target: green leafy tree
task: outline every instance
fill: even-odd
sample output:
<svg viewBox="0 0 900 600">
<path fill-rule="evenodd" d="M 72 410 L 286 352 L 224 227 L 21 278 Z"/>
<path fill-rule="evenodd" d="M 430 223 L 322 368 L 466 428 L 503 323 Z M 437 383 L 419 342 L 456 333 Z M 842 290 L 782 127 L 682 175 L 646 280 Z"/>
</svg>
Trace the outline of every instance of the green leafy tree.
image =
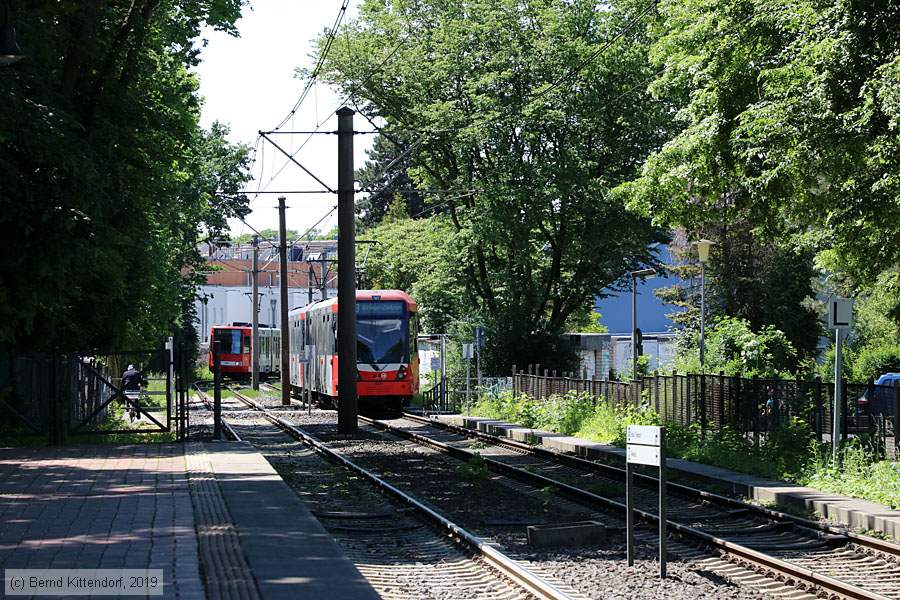
<svg viewBox="0 0 900 600">
<path fill-rule="evenodd" d="M 552 368 L 571 368 L 573 356 L 561 336 L 571 315 L 591 303 L 594 295 L 611 286 L 623 286 L 626 272 L 656 262 L 649 245 L 666 238 L 665 233 L 629 211 L 609 192 L 618 184 L 632 178 L 643 157 L 661 144 L 670 119 L 666 107 L 650 98 L 639 84 L 651 74 L 642 27 L 633 27 L 629 35 L 618 36 L 646 5 L 623 0 L 600 11 L 591 0 L 469 0 L 454 2 L 364 1 L 357 19 L 344 27 L 329 53 L 323 77 L 354 96 L 361 111 L 383 118 L 392 130 L 432 132 L 424 137 L 408 172 L 415 186 L 456 191 L 429 204 L 446 211 L 454 232 L 455 262 L 475 313 L 483 315 L 488 333 L 486 370 L 505 373 L 511 364 L 540 363 Z"/>
<path fill-rule="evenodd" d="M 665 0 L 659 3 L 659 19 L 650 56 L 661 72 L 650 85 L 655 96 L 675 104 L 681 131 L 648 159 L 638 180 L 619 189 L 631 199 L 631 204 L 661 223 L 676 223 L 690 229 L 715 224 L 745 223 L 760 240 L 780 240 L 779 247 L 794 246 L 799 257 L 812 250 L 820 265 L 836 272 L 850 292 L 868 289 L 884 272 L 895 272 L 900 259 L 900 176 L 900 56 L 900 9 L 894 3 L 851 0 L 750 0 Z M 900 323 L 900 295 L 893 295 L 890 313 Z"/>
<path fill-rule="evenodd" d="M 406 291 L 416 300 L 420 308 L 419 314 L 422 332 L 445 333 L 449 331 L 452 322 L 464 315 L 466 306 L 471 306 L 471 299 L 464 288 L 460 274 L 461 266 L 457 259 L 457 234 L 449 219 L 443 216 L 436 216 L 426 219 L 406 219 L 387 220 L 381 225 L 370 230 L 366 236 L 378 242 L 373 248 L 366 263 L 366 272 L 373 288 L 400 289 Z"/>
<path fill-rule="evenodd" d="M 356 170 L 356 180 L 365 185 L 371 185 L 374 191 L 357 203 L 357 213 L 362 230 L 377 225 L 386 215 L 395 198 L 399 196 L 405 205 L 407 215 L 418 215 L 425 210 L 424 197 L 415 191 L 415 186 L 409 175 L 409 170 L 415 164 L 413 155 L 403 155 L 415 140 L 410 133 L 399 132 L 389 138 L 381 134 L 376 135 L 364 166 Z M 379 177 L 388 166 L 394 164 L 389 172 Z"/>
<path fill-rule="evenodd" d="M 8 249 L 0 258 L 0 345 L 29 349 L 106 349 L 155 343 L 184 323 L 183 305 L 191 299 L 201 263 L 195 245 L 206 238 L 219 238 L 227 228 L 227 217 L 246 213 L 246 198 L 238 193 L 246 179 L 247 148 L 227 143 L 225 127 L 215 124 L 208 132 L 200 129 L 198 85 L 188 69 L 197 64 L 199 49 L 194 43 L 204 25 L 233 33 L 241 4 L 239 0 L 138 0 L 134 2 L 39 0 L 11 14 L 28 59 L 0 71 L 0 213 Z"/>
<path fill-rule="evenodd" d="M 797 358 L 796 351 L 784 333 L 770 326 L 754 331 L 747 320 L 731 317 L 726 317 L 718 320 L 707 329 L 705 342 L 706 352 L 705 361 L 706 373 L 717 373 L 722 370 L 728 376 L 741 375 L 747 377 L 757 376 L 767 378 L 777 377 L 790 374 L 795 367 Z M 676 353 L 674 364 L 678 371 L 693 373 L 701 372 L 699 360 L 699 333 L 693 329 L 680 330 L 676 338 Z"/>
</svg>

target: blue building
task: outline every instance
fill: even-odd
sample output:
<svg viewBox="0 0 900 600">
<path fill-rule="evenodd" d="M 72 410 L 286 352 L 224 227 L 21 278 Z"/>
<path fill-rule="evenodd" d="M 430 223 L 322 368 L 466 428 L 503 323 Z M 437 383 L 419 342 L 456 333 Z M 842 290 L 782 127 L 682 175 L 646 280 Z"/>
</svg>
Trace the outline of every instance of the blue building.
<svg viewBox="0 0 900 600">
<path fill-rule="evenodd" d="M 673 285 L 681 281 L 676 277 L 662 273 L 652 279 L 638 280 L 637 291 L 637 311 L 638 319 L 637 326 L 644 333 L 660 333 L 669 332 L 677 328 L 676 324 L 665 316 L 677 309 L 671 305 L 665 304 L 654 294 L 653 290 Z M 609 297 L 597 298 L 595 308 L 602 316 L 601 321 L 613 335 L 630 335 L 632 314 L 631 300 L 632 295 L 630 290 L 612 292 Z M 667 246 L 662 245 L 658 247 L 660 261 L 666 264 L 671 264 L 671 256 Z"/>
<path fill-rule="evenodd" d="M 577 341 L 584 371 L 600 378 L 607 377 L 612 369 L 621 376 L 627 376 L 631 361 L 632 294 L 629 290 L 610 292 L 609 297 L 597 298 L 594 309 L 601 314 L 601 321 L 608 329 L 610 333 L 593 336 L 579 336 Z M 670 368 L 674 351 L 673 332 L 678 326 L 665 315 L 678 309 L 671 305 L 665 304 L 652 291 L 679 283 L 678 277 L 662 273 L 651 279 L 637 281 L 637 327 L 641 329 L 644 340 L 643 346 L 644 354 L 650 358 L 650 370 L 664 370 Z M 661 245 L 657 248 L 661 262 L 668 264 L 672 263 L 671 255 L 667 246 Z"/>
</svg>

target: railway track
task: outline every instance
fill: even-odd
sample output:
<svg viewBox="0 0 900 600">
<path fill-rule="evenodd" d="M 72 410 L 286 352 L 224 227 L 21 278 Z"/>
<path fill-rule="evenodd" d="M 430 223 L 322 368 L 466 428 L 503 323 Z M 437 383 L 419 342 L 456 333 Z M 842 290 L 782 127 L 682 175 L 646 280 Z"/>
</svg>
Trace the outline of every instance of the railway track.
<svg viewBox="0 0 900 600">
<path fill-rule="evenodd" d="M 593 547 L 540 551 L 521 543 L 525 524 L 539 524 L 540 516 L 525 517 L 525 521 L 493 522 L 478 521 L 484 506 L 476 501 L 473 513 L 431 495 L 427 488 L 421 488 L 398 476 L 397 466 L 423 462 L 415 456 L 422 453 L 415 448 L 392 454 L 390 448 L 405 445 L 381 439 L 382 434 L 370 426 L 364 426 L 362 430 L 371 430 L 370 436 L 382 440 L 375 453 L 385 459 L 381 464 L 375 461 L 374 470 L 384 473 L 406 489 L 415 489 L 417 495 L 430 503 L 437 500 L 444 510 L 448 509 L 468 523 L 488 542 L 502 546 L 505 552 L 535 572 L 555 581 L 565 582 L 562 586 L 590 597 L 645 597 L 690 598 L 701 597 L 758 598 L 764 596 L 797 600 L 812 600 L 814 596 L 800 591 L 795 587 L 714 556 L 704 547 L 674 539 L 669 542 L 670 555 L 676 559 L 675 570 L 668 582 L 661 585 L 656 577 L 653 558 L 639 552 L 639 560 L 632 569 L 624 565 L 618 542 Z M 549 507 L 550 513 L 544 516 L 551 522 L 572 522 L 571 515 L 577 512 L 586 513 L 584 507 L 529 485 L 504 477 L 490 477 L 492 483 L 511 488 L 513 499 L 488 496 L 488 503 L 492 501 L 504 521 L 509 508 L 520 505 L 530 497 Z M 434 453 L 436 461 L 444 465 L 431 478 L 445 483 L 460 466 Z M 655 535 L 647 528 L 639 527 L 636 536 L 645 548 L 653 544 Z M 330 434 L 322 431 L 344 450 L 353 452 L 345 437 Z M 301 411 L 285 412 L 287 407 L 276 406 L 274 413 L 304 419 Z M 617 536 L 618 525 L 613 523 L 610 536 Z M 621 522 L 616 516 L 612 521 Z"/>
<path fill-rule="evenodd" d="M 276 427 L 286 436 L 301 443 L 321 456 L 370 482 L 380 492 L 345 502 L 315 512 L 321 523 L 343 547 L 362 573 L 383 597 L 400 599 L 415 596 L 417 589 L 429 589 L 428 597 L 510 599 L 540 598 L 561 600 L 580 597 L 549 582 L 422 503 L 358 465 L 283 418 L 290 410 L 271 411 L 250 398 L 236 394 L 222 399 L 222 415 L 247 424 L 247 417 L 257 417 Z M 250 427 L 242 427 L 245 441 L 260 445 L 273 444 L 270 434 L 252 433 Z M 198 396 L 210 411 L 212 407 L 206 393 L 198 388 Z M 232 423 L 224 428 L 239 439 Z M 304 469 L 303 480 L 309 484 L 310 470 Z"/>
<path fill-rule="evenodd" d="M 715 548 L 739 561 L 816 592 L 851 598 L 900 599 L 900 548 L 884 541 L 843 531 L 811 521 L 677 484 L 670 484 L 669 529 L 685 538 Z M 381 430 L 463 460 L 471 460 L 477 453 L 492 471 L 541 488 L 551 486 L 560 494 L 591 507 L 624 512 L 624 502 L 615 499 L 624 496 L 624 471 L 618 468 L 559 454 L 509 440 L 440 423 L 415 415 L 404 414 L 400 419 L 382 420 L 360 417 L 366 423 Z M 657 479 L 639 474 L 635 481 L 640 487 L 635 501 L 637 517 L 647 522 L 656 523 Z"/>
</svg>

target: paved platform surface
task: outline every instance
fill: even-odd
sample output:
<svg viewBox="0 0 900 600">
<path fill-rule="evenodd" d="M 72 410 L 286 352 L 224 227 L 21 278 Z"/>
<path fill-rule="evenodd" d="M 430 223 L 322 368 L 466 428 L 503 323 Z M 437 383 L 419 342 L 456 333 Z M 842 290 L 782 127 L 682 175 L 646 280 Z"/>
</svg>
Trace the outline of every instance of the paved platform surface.
<svg viewBox="0 0 900 600">
<path fill-rule="evenodd" d="M 238 541 L 247 565 L 254 575 L 260 597 L 267 599 L 373 599 L 380 598 L 318 521 L 263 457 L 246 442 L 218 442 L 188 445 L 188 461 L 192 487 L 198 479 L 214 476 L 216 490 L 194 495 L 198 520 L 204 521 L 198 529 L 201 533 L 201 557 L 205 551 L 208 525 L 212 551 Z M 218 504 L 216 509 L 226 525 L 232 524 L 236 540 L 223 540 L 222 527 L 213 520 L 207 524 L 204 504 Z M 213 579 L 227 580 L 229 575 L 227 571 Z"/>
<path fill-rule="evenodd" d="M 835 523 L 862 530 L 877 531 L 900 541 L 900 510 L 893 510 L 884 505 L 778 481 L 774 481 L 713 466 L 677 459 L 668 458 L 667 469 L 670 473 L 681 474 L 712 483 L 738 494 L 764 502 L 772 503 L 777 507 L 791 507 L 811 510 Z M 456 415 L 438 415 L 436 419 L 451 424 L 470 428 L 494 435 L 509 437 L 517 440 L 538 442 L 548 449 L 571 454 L 588 459 L 614 458 L 625 462 L 625 452 L 623 448 L 550 432 L 524 428 L 519 425 L 485 418 Z"/>
<path fill-rule="evenodd" d="M 146 445 L 0 449 L 0 569 L 15 568 L 160 568 L 164 570 L 165 598 L 198 599 L 205 598 L 200 576 L 192 506 L 186 479 L 182 445 L 147 444 Z"/>
<path fill-rule="evenodd" d="M 157 444 L 0 449 L 0 568 L 161 568 L 164 572 L 164 597 L 181 599 L 226 598 L 301 598 L 366 599 L 379 597 L 267 461 L 246 443 L 213 443 L 209 444 Z"/>
</svg>

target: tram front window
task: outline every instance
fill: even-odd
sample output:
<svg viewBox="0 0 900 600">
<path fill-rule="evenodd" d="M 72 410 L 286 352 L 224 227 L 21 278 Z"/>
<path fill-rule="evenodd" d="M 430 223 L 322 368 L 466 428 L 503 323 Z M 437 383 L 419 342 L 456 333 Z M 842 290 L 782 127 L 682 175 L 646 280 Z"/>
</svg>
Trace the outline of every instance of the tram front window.
<svg viewBox="0 0 900 600">
<path fill-rule="evenodd" d="M 385 301 L 386 302 L 357 302 L 357 362 L 366 364 L 408 363 L 408 326 L 403 302 Z"/>
<path fill-rule="evenodd" d="M 214 336 L 214 341 L 219 342 L 220 354 L 241 354 L 241 334 L 240 330 L 230 329 L 216 329 Z"/>
</svg>

